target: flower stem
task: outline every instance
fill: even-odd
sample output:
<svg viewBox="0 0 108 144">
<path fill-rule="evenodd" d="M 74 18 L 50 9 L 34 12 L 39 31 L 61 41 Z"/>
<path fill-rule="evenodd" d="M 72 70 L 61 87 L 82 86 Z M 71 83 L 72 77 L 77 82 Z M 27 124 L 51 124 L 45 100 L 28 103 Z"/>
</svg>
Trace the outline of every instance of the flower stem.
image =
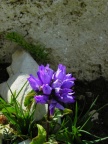
<svg viewBox="0 0 108 144">
<path fill-rule="evenodd" d="M 47 131 L 46 140 L 48 143 L 49 133 L 49 126 L 50 114 L 49 105 L 48 103 L 48 107 L 47 118 Z"/>
</svg>

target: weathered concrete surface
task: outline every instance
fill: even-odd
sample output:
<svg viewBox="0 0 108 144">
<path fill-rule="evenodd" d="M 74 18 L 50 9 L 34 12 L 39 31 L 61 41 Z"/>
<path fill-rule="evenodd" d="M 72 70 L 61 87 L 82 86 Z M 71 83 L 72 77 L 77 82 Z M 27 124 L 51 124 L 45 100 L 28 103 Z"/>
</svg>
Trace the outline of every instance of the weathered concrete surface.
<svg viewBox="0 0 108 144">
<path fill-rule="evenodd" d="M 106 0 L 41 0 L 43 1 L 37 0 L 24 0 L 20 1 L 16 0 L 1 0 L 0 9 L 0 32 L 16 31 L 22 34 L 34 42 L 39 41 L 44 44 L 45 44 L 47 48 L 51 48 L 52 53 L 51 58 L 52 58 L 51 63 L 54 68 L 58 63 L 62 63 L 66 65 L 69 71 L 74 73 L 78 79 L 82 79 L 91 80 L 96 78 L 101 75 L 108 79 L 108 60 L 107 58 L 108 48 L 108 1 Z M 13 53 L 13 44 L 7 42 L 2 39 L 0 41 L 0 59 L 6 61 L 11 60 L 9 53 Z"/>
</svg>

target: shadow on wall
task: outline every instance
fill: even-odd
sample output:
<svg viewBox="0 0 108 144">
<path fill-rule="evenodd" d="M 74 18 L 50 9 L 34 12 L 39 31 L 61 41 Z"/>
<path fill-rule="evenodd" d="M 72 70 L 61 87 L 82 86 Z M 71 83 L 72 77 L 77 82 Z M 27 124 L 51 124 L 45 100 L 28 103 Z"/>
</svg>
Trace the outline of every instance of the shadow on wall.
<svg viewBox="0 0 108 144">
<path fill-rule="evenodd" d="M 4 64 L 0 64 L 0 83 L 4 82 L 8 80 L 9 76 L 6 69 L 10 64 L 11 63 L 2 63 Z"/>
</svg>

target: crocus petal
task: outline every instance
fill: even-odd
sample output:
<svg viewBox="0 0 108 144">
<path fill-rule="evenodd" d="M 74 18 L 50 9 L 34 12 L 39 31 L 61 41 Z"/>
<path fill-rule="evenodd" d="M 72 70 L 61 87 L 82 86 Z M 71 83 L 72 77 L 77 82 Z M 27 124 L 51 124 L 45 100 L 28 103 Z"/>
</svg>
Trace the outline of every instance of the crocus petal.
<svg viewBox="0 0 108 144">
<path fill-rule="evenodd" d="M 54 71 L 50 68 L 49 69 L 49 64 L 47 64 L 46 69 L 46 71 L 51 78 L 52 78 L 53 74 Z"/>
<path fill-rule="evenodd" d="M 74 81 L 77 79 L 74 77 L 70 78 Z"/>
<path fill-rule="evenodd" d="M 52 107 L 50 110 L 50 115 L 53 115 L 54 113 L 55 107 Z"/>
<path fill-rule="evenodd" d="M 74 81 L 70 81 L 66 80 L 67 81 L 63 81 L 61 88 L 72 88 L 70 87 L 74 86 Z"/>
<path fill-rule="evenodd" d="M 30 75 L 30 77 L 28 79 L 29 83 L 33 90 L 37 91 L 38 89 L 39 91 L 39 88 L 42 84 L 40 80 L 32 75 Z"/>
<path fill-rule="evenodd" d="M 57 104 L 53 102 L 52 104 L 52 100 L 49 107 L 50 113 L 52 116 L 54 114 L 54 110 L 56 105 Z"/>
<path fill-rule="evenodd" d="M 72 89 L 64 88 L 65 89 L 60 89 L 59 92 L 61 94 L 65 93 L 66 94 L 67 94 L 73 91 Z"/>
<path fill-rule="evenodd" d="M 72 89 L 64 88 L 66 89 L 56 88 L 55 91 L 55 95 L 58 100 L 61 96 L 61 95 L 65 93 L 67 96 L 69 92 L 70 93 L 74 91 Z"/>
<path fill-rule="evenodd" d="M 50 114 L 53 115 L 54 113 L 54 109 L 57 108 L 63 110 L 64 110 L 64 107 L 55 100 L 51 100 L 51 103 L 49 108 L 50 110 Z"/>
<path fill-rule="evenodd" d="M 49 68 L 49 66 L 48 64 L 45 68 L 42 64 L 39 68 L 39 72 L 38 70 L 37 74 L 39 78 L 42 82 L 44 84 L 50 84 L 52 79 L 53 74 L 53 70 Z"/>
<path fill-rule="evenodd" d="M 70 79 L 72 76 L 72 74 L 66 74 L 65 78 L 63 79 Z"/>
<path fill-rule="evenodd" d="M 50 105 L 50 109 L 54 107 L 58 108 L 62 110 L 65 108 L 55 100 L 52 100 Z"/>
<path fill-rule="evenodd" d="M 74 97 L 74 96 L 68 94 L 68 95 L 65 93 L 63 93 L 59 99 L 59 101 L 63 102 L 64 103 L 71 103 L 75 102 Z"/>
<path fill-rule="evenodd" d="M 57 87 L 59 88 L 55 88 L 55 92 L 58 93 L 60 93 L 61 88 Z"/>
<path fill-rule="evenodd" d="M 50 111 L 53 107 L 54 109 L 56 105 L 56 103 L 53 103 L 51 102 L 49 107 Z"/>
<path fill-rule="evenodd" d="M 43 93 L 47 95 L 50 95 L 52 90 L 52 88 L 47 84 L 43 86 Z"/>
<path fill-rule="evenodd" d="M 45 65 L 41 65 L 38 67 L 38 71 L 43 71 L 45 67 L 43 66 Z"/>
<path fill-rule="evenodd" d="M 57 103 L 56 104 L 56 108 L 63 110 L 64 110 L 64 108 L 61 104 Z"/>
<path fill-rule="evenodd" d="M 54 75 L 56 76 L 54 76 L 55 80 L 57 79 L 62 80 L 63 80 L 66 74 L 66 67 L 61 64 L 60 65 L 59 63 L 58 68 Z"/>
<path fill-rule="evenodd" d="M 35 96 L 34 98 L 36 101 L 36 103 L 46 104 L 48 100 L 48 96 L 44 95 L 37 95 L 39 96 Z"/>
<path fill-rule="evenodd" d="M 55 96 L 60 96 L 60 90 L 62 89 L 59 88 L 55 88 Z"/>
<path fill-rule="evenodd" d="M 62 82 L 58 79 L 52 83 L 52 88 L 56 88 L 61 87 L 62 83 Z"/>
<path fill-rule="evenodd" d="M 58 65 L 58 69 L 60 69 L 65 75 L 66 73 L 66 67 L 64 65 L 60 64 Z"/>
</svg>

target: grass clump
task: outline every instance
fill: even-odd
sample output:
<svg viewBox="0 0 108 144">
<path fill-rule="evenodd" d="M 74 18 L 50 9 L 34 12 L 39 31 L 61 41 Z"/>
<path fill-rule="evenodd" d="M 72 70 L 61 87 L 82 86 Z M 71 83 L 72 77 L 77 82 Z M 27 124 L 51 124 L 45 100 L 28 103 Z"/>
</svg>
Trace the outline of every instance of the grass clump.
<svg viewBox="0 0 108 144">
<path fill-rule="evenodd" d="M 16 32 L 11 32 L 6 34 L 6 39 L 7 39 L 18 44 L 19 45 L 24 49 L 29 52 L 36 61 L 40 64 L 43 63 L 41 64 L 46 64 L 48 60 L 48 53 L 49 55 L 48 50 L 47 52 L 45 46 L 43 46 L 43 45 L 39 43 L 35 45 L 32 43 L 26 41 L 22 35 Z"/>
</svg>

